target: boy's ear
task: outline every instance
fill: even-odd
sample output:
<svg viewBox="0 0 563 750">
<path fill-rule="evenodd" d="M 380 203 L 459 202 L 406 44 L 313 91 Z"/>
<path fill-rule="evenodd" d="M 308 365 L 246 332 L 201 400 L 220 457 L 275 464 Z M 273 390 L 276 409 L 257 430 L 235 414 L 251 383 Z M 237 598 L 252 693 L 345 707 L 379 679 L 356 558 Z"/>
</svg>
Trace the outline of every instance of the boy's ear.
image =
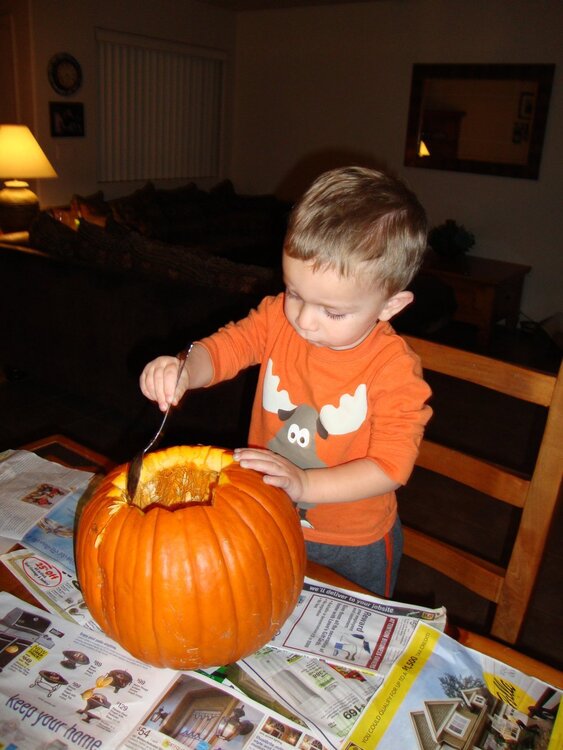
<svg viewBox="0 0 563 750">
<path fill-rule="evenodd" d="M 388 321 L 406 307 L 414 300 L 414 296 L 412 292 L 405 290 L 393 295 L 387 300 L 379 315 L 379 320 Z"/>
</svg>

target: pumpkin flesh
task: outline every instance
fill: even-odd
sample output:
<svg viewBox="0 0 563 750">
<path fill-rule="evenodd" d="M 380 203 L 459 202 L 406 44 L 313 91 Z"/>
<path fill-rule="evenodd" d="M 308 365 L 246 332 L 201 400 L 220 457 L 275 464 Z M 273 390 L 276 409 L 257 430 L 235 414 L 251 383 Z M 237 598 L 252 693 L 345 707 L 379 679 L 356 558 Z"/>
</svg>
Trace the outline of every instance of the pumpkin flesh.
<svg viewBox="0 0 563 750">
<path fill-rule="evenodd" d="M 103 480 L 80 515 L 76 540 L 77 572 L 86 603 L 101 629 L 139 659 L 157 666 L 191 669 L 230 663 L 256 650 L 270 640 L 294 608 L 302 588 L 305 565 L 305 548 L 297 513 L 285 492 L 264 484 L 260 474 L 240 467 L 229 452 L 218 448 L 182 446 L 150 454 L 145 459 L 135 503 L 129 503 L 126 491 L 126 466 L 118 467 Z"/>
</svg>

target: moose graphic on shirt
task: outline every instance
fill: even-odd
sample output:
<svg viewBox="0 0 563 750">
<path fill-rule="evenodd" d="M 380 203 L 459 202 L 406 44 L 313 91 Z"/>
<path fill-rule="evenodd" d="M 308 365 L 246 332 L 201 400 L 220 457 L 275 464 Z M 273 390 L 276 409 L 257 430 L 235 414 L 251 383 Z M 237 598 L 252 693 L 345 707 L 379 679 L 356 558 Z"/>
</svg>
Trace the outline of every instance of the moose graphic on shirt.
<svg viewBox="0 0 563 750">
<path fill-rule="evenodd" d="M 360 384 L 353 394 L 343 394 L 337 407 L 330 404 L 322 406 L 319 410 L 308 404 L 297 405 L 293 403 L 287 390 L 280 388 L 280 377 L 273 374 L 273 361 L 269 358 L 263 383 L 262 398 L 262 406 L 267 411 L 278 415 L 283 424 L 280 430 L 267 444 L 267 448 L 283 456 L 302 469 L 321 468 L 327 466 L 317 455 L 317 438 L 327 439 L 329 435 L 341 435 L 355 432 L 366 419 L 368 409 L 366 384 Z M 298 503 L 303 522 L 306 509 L 314 506 L 314 504 Z"/>
</svg>

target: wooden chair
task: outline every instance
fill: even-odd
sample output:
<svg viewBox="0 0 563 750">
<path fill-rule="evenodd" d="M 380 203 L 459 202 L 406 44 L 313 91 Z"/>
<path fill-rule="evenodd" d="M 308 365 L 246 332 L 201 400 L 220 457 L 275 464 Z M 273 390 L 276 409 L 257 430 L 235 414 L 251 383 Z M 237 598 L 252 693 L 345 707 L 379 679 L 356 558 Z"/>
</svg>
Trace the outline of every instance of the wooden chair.
<svg viewBox="0 0 563 750">
<path fill-rule="evenodd" d="M 413 337 L 407 336 L 406 341 L 421 358 L 424 369 L 465 381 L 544 407 L 547 411 L 547 420 L 532 475 L 528 478 L 489 462 L 424 438 L 417 465 L 472 488 L 496 500 L 522 510 L 507 566 L 501 567 L 421 531 L 405 527 L 405 554 L 431 567 L 496 605 L 493 622 L 488 634 L 509 644 L 516 644 L 534 587 L 551 522 L 561 490 L 563 463 L 563 368 L 555 376 Z"/>
</svg>

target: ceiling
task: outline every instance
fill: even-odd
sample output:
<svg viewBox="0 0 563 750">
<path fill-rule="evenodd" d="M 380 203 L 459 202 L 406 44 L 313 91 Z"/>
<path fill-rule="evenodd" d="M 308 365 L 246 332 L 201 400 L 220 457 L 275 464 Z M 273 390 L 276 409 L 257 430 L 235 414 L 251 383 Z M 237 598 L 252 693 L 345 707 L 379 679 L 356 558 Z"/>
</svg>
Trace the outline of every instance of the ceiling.
<svg viewBox="0 0 563 750">
<path fill-rule="evenodd" d="M 348 3 L 369 2 L 374 2 L 378 0 L 200 0 L 201 2 L 236 11 L 259 10 L 270 10 L 282 8 L 299 7 L 326 5 L 335 5 Z"/>
</svg>

